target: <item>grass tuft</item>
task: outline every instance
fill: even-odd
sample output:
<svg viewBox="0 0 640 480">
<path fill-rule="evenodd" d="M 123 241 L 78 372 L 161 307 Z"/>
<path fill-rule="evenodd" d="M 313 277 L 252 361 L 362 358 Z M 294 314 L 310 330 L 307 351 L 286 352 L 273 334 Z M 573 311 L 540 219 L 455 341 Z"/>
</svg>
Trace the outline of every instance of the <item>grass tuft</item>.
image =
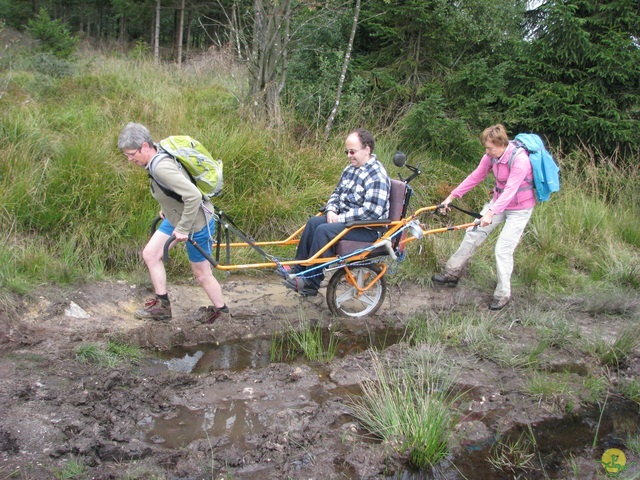
<svg viewBox="0 0 640 480">
<path fill-rule="evenodd" d="M 381 437 L 399 451 L 408 450 L 411 463 L 419 469 L 436 464 L 448 454 L 448 441 L 455 419 L 452 406 L 457 399 L 449 393 L 454 377 L 447 366 L 441 348 L 428 346 L 421 351 L 408 356 L 407 363 L 397 369 L 382 360 L 376 353 L 372 353 L 373 367 L 376 379 L 362 383 L 362 396 L 353 399 L 354 415 L 373 433 Z"/>
<path fill-rule="evenodd" d="M 113 341 L 109 341 L 106 346 L 90 343 L 82 345 L 76 349 L 76 358 L 79 363 L 86 364 L 92 364 L 109 368 L 114 368 L 124 361 L 135 364 L 143 357 L 143 352 L 137 347 L 121 344 Z"/>
<path fill-rule="evenodd" d="M 75 458 L 72 457 L 64 463 L 64 467 L 55 473 L 55 478 L 59 480 L 72 480 L 81 478 L 85 478 L 89 472 L 88 466 L 79 458 Z"/>
<path fill-rule="evenodd" d="M 489 461 L 494 469 L 514 475 L 518 478 L 523 474 L 535 470 L 534 461 L 536 454 L 532 451 L 534 447 L 524 431 L 517 439 L 513 440 L 498 441 L 492 450 Z"/>
<path fill-rule="evenodd" d="M 612 367 L 618 370 L 625 367 L 628 360 L 635 350 L 640 348 L 640 328 L 637 326 L 630 326 L 619 333 L 611 343 L 605 336 L 594 336 L 585 342 L 585 351 L 594 355 L 600 362 L 603 366 Z"/>
<path fill-rule="evenodd" d="M 270 357 L 271 361 L 280 361 L 293 360 L 297 355 L 301 354 L 306 358 L 313 362 L 327 363 L 334 359 L 339 347 L 339 339 L 334 333 L 330 331 L 326 334 L 319 325 L 313 325 L 303 320 L 297 329 L 289 323 L 284 334 L 278 334 L 274 335 L 270 347 Z"/>
</svg>

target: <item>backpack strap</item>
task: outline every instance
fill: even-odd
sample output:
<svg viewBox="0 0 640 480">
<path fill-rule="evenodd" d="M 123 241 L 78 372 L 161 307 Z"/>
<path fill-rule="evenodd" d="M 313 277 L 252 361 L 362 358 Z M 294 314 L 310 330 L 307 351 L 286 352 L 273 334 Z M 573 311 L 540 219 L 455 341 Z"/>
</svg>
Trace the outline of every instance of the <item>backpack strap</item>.
<svg viewBox="0 0 640 480">
<path fill-rule="evenodd" d="M 149 179 L 153 181 L 160 189 L 165 195 L 181 203 L 184 203 L 182 197 L 178 194 L 164 185 L 154 176 L 154 172 L 156 164 L 164 158 L 174 158 L 158 146 L 157 145 L 158 152 L 152 158 L 149 163 L 148 171 L 148 175 Z"/>
<path fill-rule="evenodd" d="M 506 163 L 510 172 L 516 156 L 519 152 L 523 150 L 527 152 L 528 156 L 529 152 L 525 145 L 519 140 L 513 140 L 515 147 L 512 152 L 509 161 Z M 526 177 L 525 180 L 529 185 L 524 187 L 520 187 L 517 191 L 519 192 L 534 189 L 533 178 Z M 504 190 L 504 188 L 499 188 L 497 182 L 497 178 L 494 188 L 495 192 L 502 193 Z"/>
<path fill-rule="evenodd" d="M 179 161 L 160 146 L 156 145 L 158 153 L 153 157 L 149 163 L 148 176 L 161 190 L 165 195 L 181 203 L 184 203 L 181 196 L 163 184 L 154 176 L 155 165 L 164 158 L 170 158 L 174 160 L 180 170 L 186 171 L 191 182 L 196 186 L 196 181 L 189 171 L 183 167 Z"/>
</svg>

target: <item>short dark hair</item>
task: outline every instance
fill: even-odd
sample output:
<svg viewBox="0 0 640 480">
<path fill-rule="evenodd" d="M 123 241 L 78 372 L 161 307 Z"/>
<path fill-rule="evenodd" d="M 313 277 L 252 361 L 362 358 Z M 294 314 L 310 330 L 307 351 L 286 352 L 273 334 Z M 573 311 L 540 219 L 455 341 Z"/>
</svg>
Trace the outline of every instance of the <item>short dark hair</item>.
<svg viewBox="0 0 640 480">
<path fill-rule="evenodd" d="M 368 147 L 370 148 L 370 153 L 373 153 L 375 145 L 375 141 L 373 136 L 368 130 L 361 128 L 352 130 L 351 134 L 357 134 L 361 143 L 363 148 Z"/>
</svg>

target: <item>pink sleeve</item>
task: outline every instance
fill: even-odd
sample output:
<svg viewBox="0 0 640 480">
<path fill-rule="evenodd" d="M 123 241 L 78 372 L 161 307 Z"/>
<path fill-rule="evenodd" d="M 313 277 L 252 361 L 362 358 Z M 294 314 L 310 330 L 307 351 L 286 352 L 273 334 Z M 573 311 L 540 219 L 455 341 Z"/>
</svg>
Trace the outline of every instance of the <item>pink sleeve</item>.
<svg viewBox="0 0 640 480">
<path fill-rule="evenodd" d="M 462 181 L 451 193 L 455 198 L 460 198 L 485 179 L 492 167 L 492 161 L 490 156 L 485 154 L 482 158 L 477 168 Z"/>
</svg>

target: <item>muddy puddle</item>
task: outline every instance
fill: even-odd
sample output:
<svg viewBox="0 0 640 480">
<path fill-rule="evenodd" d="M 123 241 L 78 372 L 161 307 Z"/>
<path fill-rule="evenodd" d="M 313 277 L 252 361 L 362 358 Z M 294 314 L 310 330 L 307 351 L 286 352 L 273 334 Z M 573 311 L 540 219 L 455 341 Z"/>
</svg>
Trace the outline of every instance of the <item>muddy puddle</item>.
<svg viewBox="0 0 640 480">
<path fill-rule="evenodd" d="M 452 460 L 461 476 L 443 475 L 452 466 L 440 468 L 431 473 L 405 471 L 400 478 L 411 480 L 439 478 L 474 478 L 493 479 L 514 478 L 514 474 L 499 474 L 492 467 L 488 459 L 497 457 L 498 441 L 502 444 L 514 445 L 519 441 L 528 443 L 527 454 L 534 455 L 537 460 L 528 468 L 519 471 L 523 478 L 532 479 L 563 479 L 568 477 L 566 467 L 580 458 L 593 466 L 593 471 L 603 473 L 602 478 L 606 476 L 602 464 L 603 454 L 611 449 L 628 450 L 626 443 L 628 438 L 637 435 L 640 430 L 640 417 L 637 403 L 616 399 L 608 401 L 603 409 L 596 406 L 590 407 L 575 415 L 569 414 L 561 418 L 544 421 L 536 425 L 516 427 L 498 438 L 494 438 L 487 442 L 465 445 L 466 452 Z"/>
<path fill-rule="evenodd" d="M 284 351 L 290 350 L 282 344 L 290 341 L 286 335 L 276 335 L 255 338 L 235 340 L 219 343 L 204 343 L 190 347 L 181 346 L 157 353 L 160 359 L 159 363 L 165 365 L 168 369 L 187 373 L 202 374 L 220 370 L 237 372 L 250 368 L 254 369 L 268 367 L 272 362 L 270 353 L 274 345 L 280 345 Z M 321 329 L 324 347 L 328 346 L 331 341 L 336 342 L 336 358 L 341 358 L 363 352 L 371 348 L 379 351 L 399 342 L 404 338 L 405 333 L 404 329 L 392 328 L 385 328 L 361 333 L 333 331 L 326 329 Z M 290 363 L 306 361 L 301 353 L 292 358 L 282 360 Z"/>
<path fill-rule="evenodd" d="M 568 414 L 532 425 L 518 426 L 500 435 L 495 434 L 475 443 L 463 441 L 458 453 L 441 462 L 435 468 L 416 470 L 408 464 L 390 476 L 383 477 L 389 480 L 466 479 L 560 479 L 567 478 L 567 466 L 577 459 L 592 463 L 593 471 L 604 470 L 601 465 L 603 452 L 613 448 L 626 449 L 625 441 L 640 432 L 639 404 L 611 398 L 602 408 L 595 406 L 580 410 L 580 414 Z M 146 441 L 174 449 L 186 448 L 194 440 L 225 437 L 240 450 L 249 449 L 246 438 L 265 434 L 269 428 L 250 405 L 254 400 L 225 398 L 206 408 L 196 409 L 180 406 L 170 415 L 146 419 Z M 264 369 L 272 364 L 269 353 L 274 343 L 283 340 L 274 336 L 236 340 L 217 344 L 207 343 L 189 347 L 178 347 L 159 353 L 156 363 L 172 370 L 200 375 L 221 371 L 241 372 L 246 369 Z M 332 336 L 340 337 L 336 359 L 363 352 L 370 348 L 383 350 L 402 341 L 406 335 L 403 329 L 386 328 L 363 333 L 323 331 L 324 343 L 328 344 Z M 291 364 L 305 365 L 318 375 L 319 383 L 309 394 L 309 399 L 320 405 L 337 399 L 341 401 L 362 394 L 359 385 L 336 385 L 329 380 L 331 375 L 327 365 L 307 360 L 301 355 L 286 360 Z M 530 458 L 521 469 L 508 464 L 499 472 L 489 459 L 498 459 L 500 452 L 505 459 L 516 461 L 516 453 L 504 450 L 504 445 L 526 445 L 519 458 Z M 379 442 L 357 427 L 357 420 L 349 415 L 345 415 L 337 424 L 350 424 L 363 443 Z M 485 415 L 471 415 L 460 419 L 465 421 L 476 420 L 488 425 L 507 412 L 497 408 Z M 569 363 L 552 366 L 549 371 L 585 375 L 585 365 Z M 348 464 L 333 466 L 345 478 L 356 478 Z M 475 391 L 461 386 L 469 399 L 477 395 Z M 243 393 L 253 395 L 252 387 L 245 387 Z"/>
<path fill-rule="evenodd" d="M 259 416 L 247 409 L 247 401 L 219 401 L 215 406 L 205 410 L 192 410 L 181 405 L 169 416 L 162 417 L 154 420 L 148 419 L 149 423 L 153 423 L 153 428 L 146 436 L 147 441 L 161 445 L 166 448 L 177 449 L 185 447 L 195 440 L 210 437 L 227 436 L 234 445 L 241 449 L 248 448 L 244 440 L 248 435 L 262 434 L 265 430 L 265 426 L 260 423 Z"/>
</svg>

